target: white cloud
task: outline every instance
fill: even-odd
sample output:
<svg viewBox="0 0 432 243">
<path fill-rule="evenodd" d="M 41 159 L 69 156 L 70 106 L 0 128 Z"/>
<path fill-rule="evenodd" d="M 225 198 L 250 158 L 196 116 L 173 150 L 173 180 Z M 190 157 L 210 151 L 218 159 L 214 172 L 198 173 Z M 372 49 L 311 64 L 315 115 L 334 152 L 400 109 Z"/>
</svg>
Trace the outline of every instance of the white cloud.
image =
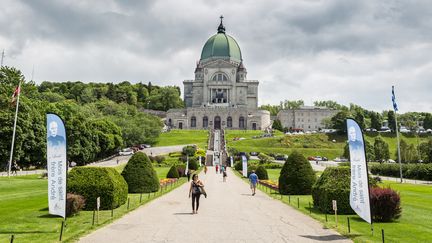
<svg viewBox="0 0 432 243">
<path fill-rule="evenodd" d="M 183 79 L 192 79 L 196 61 L 207 38 L 216 32 L 220 14 L 224 14 L 227 33 L 235 37 L 241 48 L 245 64 L 248 69 L 248 78 L 260 80 L 260 103 L 278 104 L 280 100 L 304 99 L 309 105 L 315 100 L 332 99 L 345 104 L 355 103 L 374 110 L 391 109 L 390 95 L 391 85 L 396 85 L 397 98 L 401 111 L 432 111 L 432 96 L 428 93 L 432 90 L 431 73 L 432 35 L 429 30 L 432 23 L 432 6 L 427 0 L 407 1 L 350 1 L 344 0 L 322 1 L 204 1 L 183 0 L 154 1 L 117 0 L 107 1 L 56 1 L 52 0 L 38 1 L 25 0 L 19 1 L 5 0 L 0 12 L 0 49 L 6 49 L 5 64 L 20 68 L 29 77 L 34 64 L 36 82 L 46 80 L 57 81 L 78 80 L 89 82 L 151 81 L 156 84 L 182 86 Z"/>
</svg>

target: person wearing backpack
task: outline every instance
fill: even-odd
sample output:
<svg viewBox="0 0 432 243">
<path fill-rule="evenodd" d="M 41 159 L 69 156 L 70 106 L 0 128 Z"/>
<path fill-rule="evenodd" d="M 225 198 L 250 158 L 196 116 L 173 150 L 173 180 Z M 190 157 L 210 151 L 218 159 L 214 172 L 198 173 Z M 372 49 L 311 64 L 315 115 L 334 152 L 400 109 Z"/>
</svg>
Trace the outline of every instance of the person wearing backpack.
<svg viewBox="0 0 432 243">
<path fill-rule="evenodd" d="M 192 180 L 189 192 L 189 198 L 193 197 L 192 198 L 192 207 L 193 211 L 192 214 L 196 214 L 198 213 L 199 205 L 199 200 L 202 193 L 202 192 L 206 192 L 203 189 L 204 186 L 202 182 L 198 179 L 198 175 L 196 174 L 195 173 L 192 177 Z"/>
</svg>

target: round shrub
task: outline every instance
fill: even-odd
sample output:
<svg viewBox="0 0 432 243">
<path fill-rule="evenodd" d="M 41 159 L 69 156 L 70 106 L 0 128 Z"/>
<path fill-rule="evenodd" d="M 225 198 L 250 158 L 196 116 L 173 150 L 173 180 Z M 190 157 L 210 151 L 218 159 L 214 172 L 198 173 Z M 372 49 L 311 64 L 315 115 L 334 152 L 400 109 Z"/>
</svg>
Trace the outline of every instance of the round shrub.
<svg viewBox="0 0 432 243">
<path fill-rule="evenodd" d="M 256 170 L 256 173 L 259 179 L 262 180 L 268 180 L 268 175 L 267 171 L 264 166 L 258 166 Z"/>
<path fill-rule="evenodd" d="M 159 190 L 159 180 L 157 175 L 149 159 L 145 153 L 138 152 L 133 155 L 129 160 L 124 169 L 121 175 L 123 176 L 128 185 L 129 189 L 129 193 L 144 193 L 155 192 Z"/>
<path fill-rule="evenodd" d="M 249 176 L 252 172 L 253 169 L 256 173 L 257 167 L 257 166 L 252 164 L 248 164 L 247 169 L 247 175 Z M 260 177 L 257 178 L 261 179 Z M 243 169 L 239 170 L 242 171 L 242 170 Z"/>
<path fill-rule="evenodd" d="M 67 193 L 66 202 L 66 216 L 69 217 L 74 215 L 78 213 L 84 208 L 85 204 L 85 200 L 83 196 L 71 193 Z"/>
<path fill-rule="evenodd" d="M 197 150 L 196 146 L 193 146 L 190 145 L 183 147 L 182 152 L 183 155 L 186 155 L 190 157 L 194 156 L 196 151 L 197 151 Z"/>
<path fill-rule="evenodd" d="M 198 165 L 197 159 L 195 158 L 189 158 L 189 170 L 197 170 L 199 166 Z"/>
<path fill-rule="evenodd" d="M 375 222 L 389 222 L 400 217 L 402 210 L 400 206 L 400 195 L 395 191 L 390 188 L 385 188 L 375 187 L 370 189 L 371 197 L 371 201 L 372 217 Z"/>
<path fill-rule="evenodd" d="M 128 185 L 124 179 L 114 168 L 100 167 L 74 167 L 68 174 L 67 187 L 67 191 L 76 194 L 82 195 L 85 199 L 85 203 L 84 210 L 92 210 L 96 208 L 96 201 L 97 197 L 101 197 L 101 202 L 100 209 L 105 210 L 118 207 L 126 202 L 128 194 Z"/>
<path fill-rule="evenodd" d="M 354 213 L 350 206 L 349 200 L 350 190 L 350 167 L 327 167 L 312 188 L 312 194 L 314 206 L 318 208 L 322 212 L 331 213 L 333 212 L 332 205 L 332 200 L 337 200 L 338 213 L 343 214 L 350 214 Z"/>
<path fill-rule="evenodd" d="M 173 165 L 168 172 L 166 177 L 169 178 L 179 178 L 179 174 L 176 166 L 174 165 Z"/>
<path fill-rule="evenodd" d="M 281 194 L 288 195 L 306 195 L 311 193 L 312 186 L 316 180 L 316 176 L 308 160 L 301 154 L 295 151 L 288 157 L 280 173 L 279 182 L 279 190 Z"/>
</svg>

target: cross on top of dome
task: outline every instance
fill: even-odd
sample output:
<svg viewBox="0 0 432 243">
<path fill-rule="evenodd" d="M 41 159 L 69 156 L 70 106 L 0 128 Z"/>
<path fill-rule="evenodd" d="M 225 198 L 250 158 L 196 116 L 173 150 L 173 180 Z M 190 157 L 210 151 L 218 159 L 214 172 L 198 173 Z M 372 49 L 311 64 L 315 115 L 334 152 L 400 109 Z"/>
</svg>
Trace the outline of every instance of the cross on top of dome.
<svg viewBox="0 0 432 243">
<path fill-rule="evenodd" d="M 225 33 L 225 27 L 223 26 L 223 22 L 222 22 L 224 17 L 223 16 L 222 14 L 220 17 L 220 25 L 219 25 L 217 33 Z"/>
</svg>

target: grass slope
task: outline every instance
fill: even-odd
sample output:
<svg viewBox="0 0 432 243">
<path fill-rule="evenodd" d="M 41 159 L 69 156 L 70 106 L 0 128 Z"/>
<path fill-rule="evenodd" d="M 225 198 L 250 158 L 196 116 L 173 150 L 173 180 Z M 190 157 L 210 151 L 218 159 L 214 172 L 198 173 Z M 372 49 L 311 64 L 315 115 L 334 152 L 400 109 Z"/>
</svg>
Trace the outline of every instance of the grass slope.
<svg viewBox="0 0 432 243">
<path fill-rule="evenodd" d="M 305 156 L 324 156 L 332 159 L 342 156 L 344 147 L 345 146 L 346 136 L 344 136 L 333 134 L 318 134 L 296 135 L 285 136 L 281 133 L 277 133 L 275 137 L 254 139 L 252 137 L 263 133 L 260 131 L 227 131 L 227 145 L 244 152 L 257 152 L 286 154 L 290 154 L 293 150 L 297 150 Z M 382 134 L 383 139 L 389 144 L 390 154 L 394 160 L 396 156 L 396 138 L 394 134 Z M 401 138 L 407 141 L 408 144 L 416 144 L 427 141 L 428 137 L 422 137 L 418 138 L 413 136 L 401 134 Z M 377 133 L 365 134 L 365 138 L 373 145 Z M 234 141 L 234 137 L 241 137 L 246 139 Z"/>
<path fill-rule="evenodd" d="M 191 144 L 195 144 L 199 146 L 201 148 L 206 148 L 208 140 L 208 131 L 206 130 L 172 130 L 169 132 L 161 133 L 155 146 L 169 146 L 176 145 Z"/>
<path fill-rule="evenodd" d="M 395 182 L 385 181 L 380 187 L 389 187 L 399 192 L 401 196 L 402 208 L 402 218 L 390 223 L 374 223 L 374 227 L 375 231 L 374 236 L 371 235 L 370 226 L 356 215 L 347 215 L 338 216 L 339 226 L 337 230 L 341 233 L 351 238 L 356 242 L 381 242 L 381 229 L 384 229 L 386 241 L 391 242 L 429 242 L 432 231 L 432 227 L 429 223 L 429 220 L 432 216 L 432 186 L 426 185 L 401 184 Z M 312 208 L 310 213 L 309 203 L 313 202 L 311 195 L 290 196 L 292 197 L 283 196 L 282 201 L 306 214 L 310 214 L 314 218 L 323 223 L 326 227 L 335 228 L 335 220 L 334 215 L 327 215 L 328 223 L 325 219 L 326 217 L 317 210 Z M 277 182 L 280 173 L 280 169 L 268 169 L 269 179 Z M 281 201 L 281 196 L 276 192 L 272 192 L 260 186 L 261 190 L 274 197 Z M 351 233 L 348 233 L 347 220 L 348 216 L 350 217 Z M 297 204 L 297 197 L 299 200 L 299 208 Z"/>
<path fill-rule="evenodd" d="M 10 236 L 15 234 L 15 242 L 57 242 L 58 240 L 62 218 L 49 215 L 48 212 L 47 179 L 39 179 L 37 175 L 30 176 L 6 177 L 0 177 L 0 242 L 9 242 Z M 67 242 L 75 240 L 81 236 L 105 224 L 112 222 L 111 215 L 111 211 L 101 211 L 99 217 L 99 225 L 92 226 L 93 211 L 83 211 L 78 215 L 67 219 L 67 226 L 63 235 L 63 240 Z M 160 191 L 155 194 L 143 194 L 141 204 L 140 201 L 140 194 L 129 194 L 130 201 L 129 210 L 127 208 L 127 203 L 114 210 L 114 219 L 118 218 L 130 211 L 162 194 Z M 165 178 L 169 168 L 161 167 L 157 167 L 156 169 L 159 178 Z M 176 187 L 164 189 L 163 193 L 167 193 Z M 115 168 L 120 171 L 124 168 L 124 164 Z M 181 178 L 179 185 L 185 182 L 185 178 Z"/>
</svg>

